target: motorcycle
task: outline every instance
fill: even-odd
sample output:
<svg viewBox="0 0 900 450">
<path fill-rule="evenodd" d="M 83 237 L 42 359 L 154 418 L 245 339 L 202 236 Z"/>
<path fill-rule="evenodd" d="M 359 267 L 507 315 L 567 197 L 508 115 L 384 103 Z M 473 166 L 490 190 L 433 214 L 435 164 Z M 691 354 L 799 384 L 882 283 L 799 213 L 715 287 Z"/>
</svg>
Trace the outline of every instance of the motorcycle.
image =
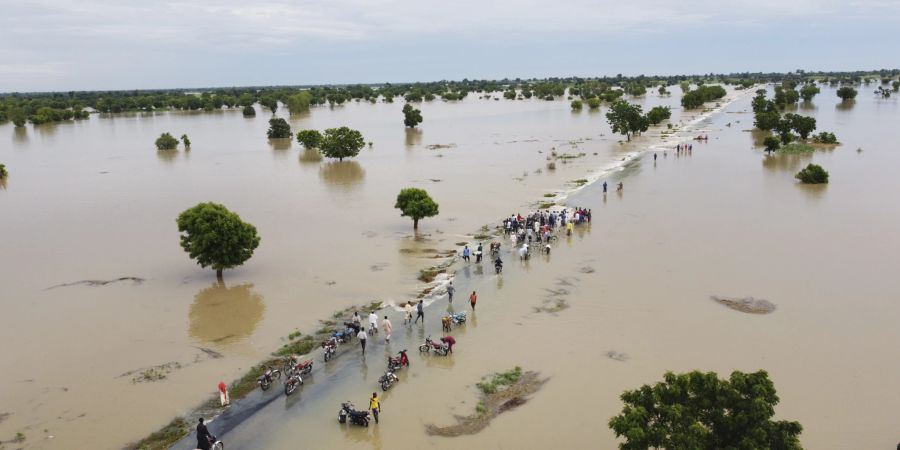
<svg viewBox="0 0 900 450">
<path fill-rule="evenodd" d="M 353 328 L 349 327 L 344 330 L 336 331 L 332 334 L 332 338 L 336 340 L 337 343 L 345 343 L 349 341 L 354 337 Z"/>
<path fill-rule="evenodd" d="M 380 377 L 378 381 L 384 391 L 386 391 L 392 387 L 395 383 L 399 381 L 399 378 L 389 369 Z"/>
<path fill-rule="evenodd" d="M 394 357 L 388 357 L 388 372 L 394 372 L 400 369 L 404 366 L 409 367 L 409 360 L 406 353 L 408 351 L 405 349 L 398 352 L 398 356 Z"/>
<path fill-rule="evenodd" d="M 424 344 L 420 345 L 419 351 L 425 353 L 432 351 L 442 356 L 447 356 L 449 348 L 447 345 L 437 341 L 433 341 L 429 335 L 426 339 Z"/>
<path fill-rule="evenodd" d="M 307 374 L 311 372 L 313 363 L 312 360 L 307 360 L 301 363 L 293 355 L 284 359 L 284 363 L 282 371 L 285 375 L 289 375 L 291 373 L 295 371 L 299 371 L 303 374 Z"/>
<path fill-rule="evenodd" d="M 284 391 L 286 396 L 291 395 L 297 388 L 303 384 L 303 381 L 299 371 L 294 371 L 290 373 L 284 383 Z"/>
<path fill-rule="evenodd" d="M 350 423 L 362 426 L 368 427 L 369 421 L 369 411 L 358 411 L 354 409 L 354 405 L 349 401 L 341 404 L 338 417 L 339 423 L 344 424 L 349 419 Z"/>
<path fill-rule="evenodd" d="M 502 262 L 495 262 L 495 272 L 497 275 L 501 274 L 503 269 L 503 266 Z"/>
<path fill-rule="evenodd" d="M 335 355 L 338 342 L 337 338 L 333 337 L 321 343 L 324 350 L 324 359 L 326 362 L 332 358 Z"/>
<path fill-rule="evenodd" d="M 450 318 L 453 323 L 457 325 L 463 324 L 466 322 L 467 318 L 465 310 L 460 312 L 456 313 L 450 315 Z"/>
<path fill-rule="evenodd" d="M 275 379 L 280 379 L 282 372 L 278 369 L 272 369 L 267 367 L 265 372 L 256 380 L 260 388 L 264 391 L 268 390 L 271 385 Z"/>
</svg>

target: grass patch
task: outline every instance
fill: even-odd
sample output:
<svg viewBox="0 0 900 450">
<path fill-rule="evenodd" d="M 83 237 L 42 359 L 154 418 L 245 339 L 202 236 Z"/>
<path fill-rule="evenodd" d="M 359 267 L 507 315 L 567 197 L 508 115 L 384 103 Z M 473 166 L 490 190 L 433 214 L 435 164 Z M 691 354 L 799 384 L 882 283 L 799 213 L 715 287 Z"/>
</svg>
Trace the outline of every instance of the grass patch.
<svg viewBox="0 0 900 450">
<path fill-rule="evenodd" d="M 127 447 L 136 450 L 166 450 L 182 438 L 188 435 L 191 431 L 187 423 L 184 419 L 179 417 L 175 419 L 167 425 L 133 445 Z M 24 441 L 24 434 L 21 439 Z"/>
<path fill-rule="evenodd" d="M 494 374 L 490 380 L 480 382 L 475 385 L 485 394 L 494 394 L 501 388 L 512 385 L 519 381 L 522 375 L 522 368 L 517 366 L 513 369 L 505 372 Z"/>
<path fill-rule="evenodd" d="M 477 414 L 480 415 L 484 415 L 487 411 L 486 407 L 483 401 L 479 401 L 476 405 L 475 409 Z"/>
<path fill-rule="evenodd" d="M 555 206 L 555 202 L 542 202 L 538 205 L 538 209 L 549 209 Z"/>
<path fill-rule="evenodd" d="M 556 196 L 556 194 L 552 193 L 547 193 L 546 195 L 545 193 L 543 197 L 547 198 L 551 198 Z"/>
<path fill-rule="evenodd" d="M 446 270 L 434 267 L 433 267 L 426 269 L 422 269 L 419 274 L 418 279 L 419 280 L 426 283 L 432 282 L 438 274 L 442 273 Z"/>
<path fill-rule="evenodd" d="M 583 153 L 573 154 L 564 153 L 557 156 L 558 159 L 565 160 L 575 159 L 586 156 L 586 154 L 582 152 Z"/>
<path fill-rule="evenodd" d="M 815 151 L 814 147 L 810 145 L 802 143 L 795 142 L 783 146 L 778 150 L 780 153 L 787 154 L 802 154 L 811 153 Z"/>
<path fill-rule="evenodd" d="M 577 186 L 581 186 L 588 183 L 588 180 L 586 179 L 576 179 L 571 182 Z"/>
<path fill-rule="evenodd" d="M 296 354 L 302 355 L 310 352 L 318 346 L 318 341 L 312 336 L 303 336 L 303 337 L 293 341 L 283 346 L 274 353 L 275 355 L 282 356 L 286 356 Z"/>
</svg>

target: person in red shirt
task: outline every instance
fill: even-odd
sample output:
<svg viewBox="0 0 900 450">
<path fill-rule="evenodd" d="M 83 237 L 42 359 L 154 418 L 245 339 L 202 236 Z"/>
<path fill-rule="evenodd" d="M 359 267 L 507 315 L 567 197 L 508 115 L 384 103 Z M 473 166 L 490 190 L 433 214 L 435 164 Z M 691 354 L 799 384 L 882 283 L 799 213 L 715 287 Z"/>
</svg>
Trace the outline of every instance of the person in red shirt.
<svg viewBox="0 0 900 450">
<path fill-rule="evenodd" d="M 471 306 L 474 312 L 477 301 L 477 296 L 475 291 L 473 291 L 469 298 Z"/>
<path fill-rule="evenodd" d="M 222 406 L 227 406 L 230 402 L 228 393 L 227 386 L 222 380 L 218 385 L 218 389 L 220 394 L 220 402 Z"/>
<path fill-rule="evenodd" d="M 448 335 L 443 337 L 440 340 L 448 346 L 448 353 L 453 353 L 452 348 L 456 343 L 455 339 L 452 336 Z"/>
</svg>

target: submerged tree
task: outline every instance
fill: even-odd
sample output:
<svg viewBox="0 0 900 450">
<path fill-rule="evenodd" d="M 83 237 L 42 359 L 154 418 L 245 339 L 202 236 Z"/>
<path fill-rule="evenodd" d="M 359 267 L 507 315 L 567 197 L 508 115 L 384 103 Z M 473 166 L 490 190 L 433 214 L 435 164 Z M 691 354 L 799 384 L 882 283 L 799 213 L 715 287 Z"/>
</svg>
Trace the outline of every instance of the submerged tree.
<svg viewBox="0 0 900 450">
<path fill-rule="evenodd" d="M 321 151 L 326 157 L 333 158 L 337 158 L 341 161 L 346 157 L 355 157 L 364 146 L 365 142 L 363 137 L 359 131 L 344 127 L 326 129 L 319 147 Z"/>
<path fill-rule="evenodd" d="M 323 138 L 322 134 L 318 130 L 308 129 L 306 130 L 302 130 L 297 133 L 297 141 L 301 144 L 308 149 L 318 148 L 322 142 Z"/>
<path fill-rule="evenodd" d="M 288 97 L 285 103 L 291 115 L 292 115 L 308 111 L 312 97 L 308 91 L 301 91 L 296 94 Z"/>
<path fill-rule="evenodd" d="M 271 139 L 290 138 L 292 134 L 290 126 L 285 119 L 281 118 L 273 118 L 269 120 L 269 128 L 267 132 L 267 136 Z"/>
<path fill-rule="evenodd" d="M 719 379 L 716 373 L 694 371 L 686 374 L 665 373 L 663 382 L 624 392 L 620 397 L 625 404 L 622 413 L 610 419 L 609 426 L 617 436 L 626 440 L 618 445 L 621 450 L 641 450 L 652 448 L 712 450 L 719 449 L 757 449 L 802 450 L 798 437 L 802 431 L 801 423 L 793 421 L 773 421 L 774 407 L 779 401 L 774 385 L 764 370 L 753 373 L 733 372 L 728 380 Z"/>
<path fill-rule="evenodd" d="M 576 99 L 572 101 L 570 105 L 573 111 L 578 111 L 582 110 L 583 106 L 583 102 L 580 100 Z"/>
<path fill-rule="evenodd" d="M 628 141 L 630 141 L 631 134 L 646 131 L 649 127 L 649 120 L 642 114 L 642 110 L 640 106 L 631 104 L 625 101 L 620 100 L 613 103 L 606 115 L 608 121 L 614 133 L 622 134 L 626 135 Z"/>
<path fill-rule="evenodd" d="M 671 111 L 669 107 L 665 106 L 656 106 L 651 109 L 646 115 L 647 119 L 651 125 L 656 125 L 660 123 L 665 120 L 668 120 L 671 116 Z"/>
<path fill-rule="evenodd" d="M 419 109 L 416 109 L 408 103 L 403 106 L 402 110 L 404 117 L 404 126 L 413 128 L 423 121 L 423 118 Z"/>
<path fill-rule="evenodd" d="M 837 96 L 841 98 L 843 102 L 855 98 L 858 93 L 857 90 L 852 87 L 848 86 L 843 86 L 836 91 Z"/>
<path fill-rule="evenodd" d="M 810 83 L 803 86 L 800 90 L 800 94 L 804 101 L 808 102 L 812 100 L 814 96 L 820 93 L 820 89 L 813 83 Z"/>
<path fill-rule="evenodd" d="M 781 140 L 777 137 L 773 136 L 768 136 L 763 140 L 763 144 L 767 153 L 776 151 L 780 148 L 781 144 Z"/>
<path fill-rule="evenodd" d="M 172 150 L 176 149 L 179 141 L 173 136 L 170 133 L 166 132 L 161 134 L 159 138 L 155 141 L 155 145 L 158 150 Z"/>
<path fill-rule="evenodd" d="M 0 180 L 5 179 L 8 177 L 8 172 L 5 165 L 1 163 L 0 164 Z"/>
<path fill-rule="evenodd" d="M 414 224 L 414 229 L 418 229 L 418 221 L 423 218 L 435 216 L 439 214 L 439 206 L 428 194 L 425 190 L 416 188 L 405 188 L 401 190 L 396 199 L 395 208 L 401 210 L 401 216 L 412 217 Z"/>
<path fill-rule="evenodd" d="M 829 173 L 820 166 L 815 164 L 810 164 L 799 172 L 794 176 L 804 184 L 827 184 L 829 180 Z"/>
<path fill-rule="evenodd" d="M 816 128 L 816 118 L 789 113 L 784 117 L 791 122 L 791 126 L 800 136 L 804 141 Z"/>
<path fill-rule="evenodd" d="M 254 117 L 256 114 L 255 108 L 252 105 L 248 105 L 243 107 L 242 114 L 245 117 Z"/>
<path fill-rule="evenodd" d="M 254 250 L 258 247 L 260 239 L 254 226 L 242 221 L 240 217 L 220 204 L 210 202 L 199 204 L 182 212 L 176 220 L 180 234 L 181 247 L 203 268 L 210 267 L 216 271 L 217 277 L 221 280 L 223 269 L 229 269 L 241 265 L 252 256 Z"/>
<path fill-rule="evenodd" d="M 187 134 L 183 134 L 181 137 L 181 140 L 186 150 L 189 150 L 191 146 L 191 142 Z"/>
</svg>

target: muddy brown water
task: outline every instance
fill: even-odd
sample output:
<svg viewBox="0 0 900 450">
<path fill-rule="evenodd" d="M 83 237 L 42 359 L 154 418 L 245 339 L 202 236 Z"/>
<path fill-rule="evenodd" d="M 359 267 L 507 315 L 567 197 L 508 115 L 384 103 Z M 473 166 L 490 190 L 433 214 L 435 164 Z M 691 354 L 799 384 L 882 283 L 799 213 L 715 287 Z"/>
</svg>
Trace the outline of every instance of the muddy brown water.
<svg viewBox="0 0 900 450">
<path fill-rule="evenodd" d="M 609 134 L 602 113 L 571 113 L 567 102 L 477 100 L 471 97 L 462 103 L 423 103 L 423 130 L 403 130 L 399 104 L 351 104 L 290 119 L 294 128 L 356 127 L 375 145 L 350 162 L 323 161 L 291 144 L 265 141 L 266 114 L 246 120 L 239 113 L 122 115 L 14 132 L 7 124 L 0 154 L 12 173 L 0 198 L 3 239 L 0 243 L 4 343 L 2 409 L 12 413 L 0 426 L 2 440 L 22 430 L 32 448 L 115 447 L 145 434 L 211 396 L 219 379 L 230 380 L 271 351 L 295 326 L 310 332 L 335 309 L 372 300 L 404 301 L 421 288 L 414 272 L 433 263 L 429 249 L 452 249 L 480 226 L 506 214 L 526 210 L 543 196 L 660 140 L 653 133 L 624 148 Z M 859 98 L 853 108 L 837 108 L 833 90 L 824 88 L 811 109 L 821 129 L 836 131 L 844 146 L 794 158 L 766 157 L 753 148 L 748 97 L 698 126 L 711 134 L 690 156 L 636 159 L 607 179 L 625 182 L 625 193 L 602 195 L 596 183 L 571 196 L 567 202 L 593 208 L 595 221 L 557 244 L 551 256 L 522 264 L 507 256 L 507 270 L 498 278 L 488 267 L 460 266 L 456 275 L 461 310 L 468 290 L 479 290 L 478 312 L 455 334 L 460 342 L 453 358 L 413 357 L 413 366 L 383 401 L 382 424 L 369 430 L 339 430 L 334 418 L 340 401 L 350 399 L 363 406 L 383 368 L 383 344 L 376 344 L 365 363 L 348 353 L 356 367 L 315 398 L 279 399 L 225 436 L 237 447 L 279 448 L 300 442 L 310 447 L 484 447 L 615 446 L 605 422 L 621 409 L 620 391 L 660 379 L 664 370 L 769 370 L 781 397 L 777 416 L 801 421 L 808 448 L 885 448 L 898 440 L 890 406 L 900 402 L 897 316 L 900 207 L 890 200 L 900 185 L 892 173 L 900 158 L 890 147 L 899 110 L 895 99 Z M 225 286 L 216 285 L 213 274 L 194 265 L 179 248 L 173 219 L 182 209 L 207 200 L 222 202 L 256 225 L 263 239 L 257 253 L 243 268 L 226 272 Z M 425 423 L 445 424 L 474 410 L 479 377 L 517 365 L 551 379 L 527 404 L 501 415 L 478 435 L 448 439 L 425 435 Z M 441 205 L 441 216 L 422 221 L 418 237 L 392 207 L 397 190 L 406 186 L 426 187 Z M 749 315 L 714 304 L 711 296 L 766 298 L 778 307 L 771 315 Z M 425 334 L 439 334 L 438 314 L 447 304 L 440 300 L 429 307 L 427 328 L 414 328 L 388 350 L 415 349 Z M 183 365 L 161 382 L 133 384 L 121 373 L 173 361 Z M 809 160 L 831 171 L 831 185 L 815 188 L 797 185 L 792 177 Z M 160 132 L 189 133 L 192 151 L 158 154 L 151 143 Z M 142 285 L 46 287 L 86 279 L 110 280 L 122 276 L 146 278 Z M 534 313 L 549 291 L 565 288 L 568 308 L 556 313 Z M 545 158 L 554 145 L 559 152 L 588 154 L 548 172 Z M 677 104 L 677 94 L 668 99 L 647 96 L 644 105 Z M 197 347 L 214 349 L 225 356 L 214 360 Z M 572 150 L 565 143 L 591 137 Z M 457 144 L 453 148 L 426 149 L 433 144 Z M 397 328 L 401 314 L 388 312 Z"/>
</svg>

